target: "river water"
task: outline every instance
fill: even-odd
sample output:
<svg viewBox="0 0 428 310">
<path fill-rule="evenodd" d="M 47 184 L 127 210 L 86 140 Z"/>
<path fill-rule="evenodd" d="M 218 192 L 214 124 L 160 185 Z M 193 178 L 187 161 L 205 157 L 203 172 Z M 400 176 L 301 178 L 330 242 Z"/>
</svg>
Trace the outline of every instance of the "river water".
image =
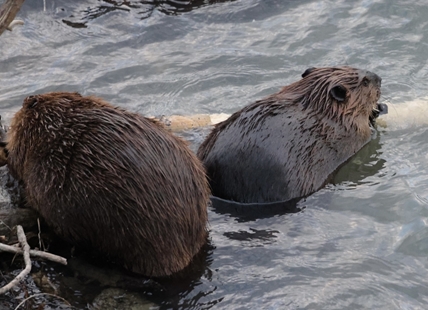
<svg viewBox="0 0 428 310">
<path fill-rule="evenodd" d="M 230 113 L 298 79 L 309 66 L 349 65 L 372 71 L 382 77 L 382 102 L 389 104 L 391 114 L 410 102 L 428 96 L 428 7 L 423 0 L 359 0 L 287 1 L 283 0 L 191 1 L 98 1 L 32 0 L 25 3 L 18 15 L 26 24 L 0 36 L 0 113 L 7 123 L 27 95 L 51 91 L 72 91 L 100 96 L 115 104 L 146 115 L 159 115 L 209 113 Z M 403 119 L 401 126 L 380 127 L 377 136 L 340 171 L 334 182 L 298 204 L 303 211 L 291 214 L 273 214 L 256 217 L 245 217 L 209 209 L 211 248 L 207 259 L 207 266 L 201 277 L 179 293 L 156 301 L 164 308 L 203 309 L 426 309 L 428 302 L 428 140 L 426 123 Z M 196 131 L 185 134 L 195 149 L 207 131 Z M 428 100 L 409 113 L 418 115 Z"/>
</svg>

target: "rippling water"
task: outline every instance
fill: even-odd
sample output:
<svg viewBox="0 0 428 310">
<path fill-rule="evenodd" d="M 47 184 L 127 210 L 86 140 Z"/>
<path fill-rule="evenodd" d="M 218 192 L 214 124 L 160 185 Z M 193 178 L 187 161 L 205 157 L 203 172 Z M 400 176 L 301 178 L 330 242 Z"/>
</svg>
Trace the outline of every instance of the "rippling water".
<svg viewBox="0 0 428 310">
<path fill-rule="evenodd" d="M 26 25 L 0 36 L 0 113 L 7 122 L 27 95 L 49 91 L 64 90 L 98 95 L 116 104 L 147 115 L 158 115 L 231 112 L 298 79 L 305 69 L 312 66 L 349 65 L 374 71 L 383 78 L 382 101 L 390 104 L 390 112 L 398 110 L 407 102 L 428 96 L 428 7 L 424 1 L 351 0 L 313 1 L 255 0 L 220 1 L 54 1 L 33 0 L 25 3 L 19 15 Z M 300 202 L 303 212 L 249 220 L 210 210 L 210 234 L 213 250 L 209 257 L 210 263 L 201 279 L 179 295 L 162 299 L 163 307 L 235 309 L 426 309 L 428 300 L 428 160 L 427 125 L 404 120 L 401 127 L 388 126 L 380 128 L 378 136 L 340 171 L 334 183 Z M 206 132 L 194 131 L 185 136 L 197 146 Z"/>
</svg>

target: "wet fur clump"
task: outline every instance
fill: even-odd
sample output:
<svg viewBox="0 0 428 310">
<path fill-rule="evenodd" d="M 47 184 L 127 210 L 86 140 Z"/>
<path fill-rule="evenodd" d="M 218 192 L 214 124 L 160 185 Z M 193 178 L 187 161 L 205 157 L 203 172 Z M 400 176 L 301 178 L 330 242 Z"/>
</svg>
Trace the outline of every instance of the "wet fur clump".
<svg viewBox="0 0 428 310">
<path fill-rule="evenodd" d="M 250 202 L 266 202 L 283 201 L 305 196 L 321 188 L 335 170 L 371 139 L 371 123 L 379 111 L 377 103 L 380 96 L 381 78 L 371 72 L 349 67 L 330 67 L 328 68 L 310 68 L 303 73 L 301 80 L 285 87 L 279 92 L 254 103 L 233 114 L 230 118 L 216 126 L 199 148 L 198 156 L 203 162 L 207 170 L 213 194 L 221 198 L 245 203 Z"/>
<path fill-rule="evenodd" d="M 59 236 L 73 244 L 91 249 L 134 272 L 149 276 L 167 276 L 185 268 L 206 242 L 207 206 L 209 202 L 209 188 L 204 170 L 200 162 L 183 141 L 171 134 L 156 122 L 112 105 L 96 97 L 83 97 L 76 93 L 49 93 L 25 98 L 22 109 L 13 117 L 4 156 L 12 175 L 22 183 L 26 196 L 27 204 L 38 211 Z"/>
</svg>

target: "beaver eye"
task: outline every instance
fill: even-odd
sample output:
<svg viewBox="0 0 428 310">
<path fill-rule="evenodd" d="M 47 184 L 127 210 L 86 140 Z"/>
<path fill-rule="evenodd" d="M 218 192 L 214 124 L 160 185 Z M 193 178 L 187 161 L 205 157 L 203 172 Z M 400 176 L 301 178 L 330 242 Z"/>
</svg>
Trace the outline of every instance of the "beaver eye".
<svg viewBox="0 0 428 310">
<path fill-rule="evenodd" d="M 369 79 L 365 78 L 364 78 L 362 82 L 362 83 L 364 86 L 368 86 L 370 82 Z"/>
<path fill-rule="evenodd" d="M 343 102 L 346 98 L 346 88 L 341 85 L 338 85 L 334 87 L 330 90 L 330 95 L 339 102 Z"/>
</svg>

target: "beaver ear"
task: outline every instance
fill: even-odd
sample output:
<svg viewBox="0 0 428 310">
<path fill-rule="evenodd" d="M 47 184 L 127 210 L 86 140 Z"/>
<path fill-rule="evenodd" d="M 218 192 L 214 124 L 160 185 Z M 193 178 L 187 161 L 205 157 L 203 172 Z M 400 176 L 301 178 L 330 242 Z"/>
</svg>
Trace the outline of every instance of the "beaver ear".
<svg viewBox="0 0 428 310">
<path fill-rule="evenodd" d="M 311 67 L 305 70 L 305 72 L 300 76 L 303 78 L 310 74 L 312 72 L 316 69 L 315 67 Z"/>
<path fill-rule="evenodd" d="M 25 99 L 23 105 L 23 107 L 27 108 L 31 108 L 35 107 L 38 103 L 38 101 L 37 96 L 30 96 L 26 98 Z"/>
<path fill-rule="evenodd" d="M 339 102 L 343 102 L 346 98 L 346 94 L 347 92 L 346 88 L 341 85 L 336 85 L 338 86 L 334 86 L 330 91 L 330 95 Z"/>
</svg>

